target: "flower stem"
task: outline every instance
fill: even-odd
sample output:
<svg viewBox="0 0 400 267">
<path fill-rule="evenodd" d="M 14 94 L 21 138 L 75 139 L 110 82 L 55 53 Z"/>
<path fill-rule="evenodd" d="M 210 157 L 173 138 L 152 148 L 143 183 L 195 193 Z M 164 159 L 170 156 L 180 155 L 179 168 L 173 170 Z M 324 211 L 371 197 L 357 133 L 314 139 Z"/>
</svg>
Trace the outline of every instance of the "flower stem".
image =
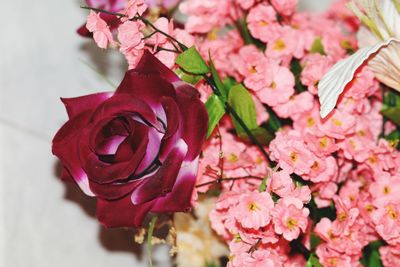
<svg viewBox="0 0 400 267">
<path fill-rule="evenodd" d="M 223 182 L 224 181 L 233 181 L 247 179 L 263 180 L 264 178 L 256 176 L 249 175 L 247 176 L 239 177 L 225 178 L 217 179 L 213 181 L 208 182 L 198 185 L 196 185 L 196 188 L 199 188 L 205 186 L 214 184 Z"/>
</svg>

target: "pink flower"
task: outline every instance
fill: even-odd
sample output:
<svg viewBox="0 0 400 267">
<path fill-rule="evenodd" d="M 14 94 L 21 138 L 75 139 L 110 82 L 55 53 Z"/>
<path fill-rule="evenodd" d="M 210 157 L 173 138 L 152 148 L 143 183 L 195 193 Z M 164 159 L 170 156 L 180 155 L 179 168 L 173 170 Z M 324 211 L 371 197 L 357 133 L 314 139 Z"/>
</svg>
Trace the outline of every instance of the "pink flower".
<svg viewBox="0 0 400 267">
<path fill-rule="evenodd" d="M 266 249 L 268 250 L 257 250 L 250 254 L 247 253 L 243 261 L 243 267 L 274 267 L 283 266 L 280 259 L 279 254 L 278 256 L 276 252 Z"/>
<path fill-rule="evenodd" d="M 356 122 L 354 117 L 350 114 L 345 113 L 338 110 L 335 110 L 332 114 L 326 121 L 322 123 L 320 127 L 321 131 L 325 133 L 328 136 L 338 139 L 344 139 L 346 135 L 350 134 L 354 132 L 354 126 Z"/>
<path fill-rule="evenodd" d="M 244 83 L 247 88 L 257 91 L 271 84 L 272 81 L 268 72 L 271 67 L 267 59 L 263 54 L 256 46 L 252 45 L 242 46 L 237 55 L 231 56 L 231 61 L 233 65 L 240 75 L 244 77 Z"/>
<path fill-rule="evenodd" d="M 370 185 L 369 190 L 370 193 L 375 200 L 376 205 L 384 204 L 389 202 L 393 202 L 400 203 L 400 197 L 399 199 L 400 189 L 400 177 L 396 177 L 392 176 L 387 172 L 382 172 L 376 176 L 376 181 Z"/>
<path fill-rule="evenodd" d="M 298 41 L 301 40 L 301 35 L 298 35 L 296 30 L 295 30 L 290 27 L 282 27 L 278 34 L 274 38 L 269 40 L 267 48 L 265 53 L 269 58 L 278 59 L 283 59 L 287 58 L 291 59 L 294 56 L 298 58 L 302 56 L 302 50 L 298 51 L 299 44 Z"/>
<path fill-rule="evenodd" d="M 267 189 L 273 192 L 281 197 L 289 197 L 289 196 L 297 198 L 301 200 L 305 203 L 309 202 L 311 198 L 311 192 L 308 186 L 304 186 L 298 187 L 295 186 L 292 179 L 287 171 L 283 170 L 282 171 L 274 172 L 271 178 L 267 180 Z"/>
<path fill-rule="evenodd" d="M 141 15 L 140 16 L 146 11 L 147 7 L 147 6 L 144 1 L 145 0 L 129 0 L 123 12 L 122 13 L 126 15 L 127 19 L 131 19 L 137 15 Z"/>
<path fill-rule="evenodd" d="M 279 117 L 284 118 L 290 118 L 294 119 L 301 115 L 301 114 L 309 111 L 313 108 L 314 104 L 314 97 L 308 92 L 302 92 L 302 93 L 295 95 L 294 95 L 290 98 L 288 102 L 275 106 L 273 109 L 277 114 Z"/>
<path fill-rule="evenodd" d="M 312 189 L 314 197 L 314 199 L 316 203 L 318 208 L 328 207 L 331 205 L 333 196 L 335 195 L 338 189 L 337 183 L 329 182 L 327 183 L 319 183 L 314 187 Z"/>
<path fill-rule="evenodd" d="M 335 158 L 331 156 L 327 156 L 329 157 L 320 158 L 316 157 L 313 159 L 315 159 L 313 164 L 310 169 L 310 172 L 304 175 L 302 179 L 309 180 L 310 180 L 315 183 L 332 181 L 336 178 L 338 171 L 338 166 Z"/>
<path fill-rule="evenodd" d="M 317 92 L 317 85 L 319 81 L 327 71 L 331 68 L 332 64 L 331 59 L 318 53 L 314 53 L 306 56 L 302 59 L 303 70 L 302 70 L 300 78 L 302 84 L 306 85 L 311 93 L 316 94 Z"/>
<path fill-rule="evenodd" d="M 99 47 L 104 49 L 107 48 L 107 47 L 109 43 L 113 44 L 114 42 L 111 32 L 106 22 L 101 18 L 99 14 L 92 11 L 91 10 L 87 18 L 86 28 L 91 32 L 93 33 L 93 37 L 96 43 Z"/>
<path fill-rule="evenodd" d="M 400 204 L 396 203 L 387 203 L 387 204 L 379 206 L 376 210 L 372 212 L 371 216 L 374 223 L 376 225 L 375 228 L 379 235 L 388 243 L 392 245 L 400 245 Z"/>
<path fill-rule="evenodd" d="M 396 246 L 384 246 L 380 247 L 379 252 L 382 262 L 383 263 L 385 267 L 396 267 L 400 266 L 400 246 L 398 245 Z"/>
<path fill-rule="evenodd" d="M 253 192 L 249 192 L 241 196 L 238 204 L 234 211 L 234 215 L 237 220 L 243 227 L 247 228 L 258 229 L 265 226 L 270 222 L 271 218 L 270 213 L 274 206 L 272 199 L 268 192 L 259 193 L 255 191 Z"/>
<path fill-rule="evenodd" d="M 290 98 L 294 93 L 294 87 L 295 83 L 293 75 L 288 68 L 280 66 L 273 64 L 270 65 L 271 70 L 270 74 L 271 76 L 267 79 L 272 82 L 263 88 L 255 92 L 258 98 L 264 103 L 272 107 L 288 102 Z"/>
<path fill-rule="evenodd" d="M 279 13 L 284 16 L 289 16 L 293 14 L 296 9 L 298 0 L 271 0 L 271 3 L 273 6 L 277 11 Z"/>
<path fill-rule="evenodd" d="M 350 208 L 345 205 L 342 200 L 342 199 L 337 196 L 334 197 L 334 198 L 337 216 L 336 220 L 333 223 L 333 232 L 335 235 L 339 235 L 343 234 L 345 235 L 349 234 L 350 228 L 355 222 L 360 212 L 359 212 L 358 208 Z"/>
<path fill-rule="evenodd" d="M 272 6 L 263 3 L 256 6 L 251 9 L 247 17 L 247 22 L 249 30 L 252 36 L 266 43 L 270 41 L 271 39 L 275 38 L 281 27 L 276 20 L 276 13 Z"/>
<path fill-rule="evenodd" d="M 285 170 L 291 173 L 293 172 L 299 175 L 302 175 L 310 172 L 311 168 L 315 161 L 315 155 L 309 150 L 304 142 L 300 137 L 298 132 L 293 131 L 288 134 L 280 132 L 278 133 L 276 138 L 270 143 L 270 155 L 272 160 L 277 160 L 280 167 Z"/>
<path fill-rule="evenodd" d="M 290 197 L 286 197 L 279 200 L 272 212 L 273 221 L 275 230 L 277 234 L 282 234 L 286 240 L 291 241 L 295 239 L 299 236 L 301 232 L 305 232 L 308 224 L 307 216 L 309 215 L 309 211 L 307 208 L 303 208 L 303 204 L 301 200 L 294 198 Z"/>
<path fill-rule="evenodd" d="M 132 50 L 135 49 L 139 50 L 144 48 L 144 41 L 142 40 L 144 36 L 142 32 L 141 31 L 144 27 L 143 23 L 135 21 L 127 21 L 125 22 L 119 26 L 118 31 L 118 38 L 121 43 L 121 48 L 120 48 L 122 53 L 128 53 Z"/>
<path fill-rule="evenodd" d="M 343 253 L 341 253 L 335 250 L 328 245 L 326 244 L 322 244 L 317 247 L 316 253 L 319 258 L 321 264 L 326 267 L 350 267 L 359 266 L 358 259 L 359 258 L 352 257 Z"/>
</svg>

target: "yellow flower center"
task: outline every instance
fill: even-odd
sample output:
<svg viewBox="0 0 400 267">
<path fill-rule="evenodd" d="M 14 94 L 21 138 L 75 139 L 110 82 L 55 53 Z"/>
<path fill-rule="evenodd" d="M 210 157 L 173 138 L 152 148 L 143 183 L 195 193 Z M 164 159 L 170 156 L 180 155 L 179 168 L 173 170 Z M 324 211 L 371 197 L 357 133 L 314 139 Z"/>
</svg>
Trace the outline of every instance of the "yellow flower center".
<svg viewBox="0 0 400 267">
<path fill-rule="evenodd" d="M 387 195 L 391 193 L 391 191 L 390 187 L 386 186 L 384 186 L 383 190 L 383 194 L 386 195 Z"/>
<path fill-rule="evenodd" d="M 237 162 L 238 160 L 238 156 L 236 154 L 232 153 L 231 153 L 228 158 L 228 161 L 231 162 Z"/>
<path fill-rule="evenodd" d="M 287 221 L 287 226 L 289 230 L 293 230 L 298 224 L 298 222 L 294 219 L 290 217 Z"/>
<path fill-rule="evenodd" d="M 389 216 L 389 218 L 394 219 L 392 220 L 396 220 L 398 218 L 398 214 L 397 213 L 393 207 L 394 206 L 390 205 L 388 206 L 387 207 L 387 212 Z"/>
<path fill-rule="evenodd" d="M 344 212 L 342 212 L 338 214 L 338 221 L 341 222 L 345 221 L 347 218 L 347 214 Z"/>
<path fill-rule="evenodd" d="M 254 211 L 258 210 L 258 208 L 256 204 L 257 203 L 251 202 L 248 207 L 250 211 Z"/>
<path fill-rule="evenodd" d="M 307 119 L 307 127 L 309 128 L 315 125 L 315 121 L 314 118 L 310 117 Z"/>
<path fill-rule="evenodd" d="M 268 22 L 264 21 L 261 21 L 260 20 L 259 25 L 263 27 L 268 26 Z"/>
<path fill-rule="evenodd" d="M 274 50 L 281 51 L 285 49 L 286 47 L 286 45 L 282 39 L 278 39 L 275 43 L 273 48 Z"/>
<path fill-rule="evenodd" d="M 271 89 L 275 89 L 276 87 L 276 83 L 273 81 L 270 86 Z"/>
<path fill-rule="evenodd" d="M 293 151 L 293 152 L 290 153 L 290 157 L 292 161 L 292 162 L 296 162 L 298 158 L 298 153 Z"/>
<path fill-rule="evenodd" d="M 368 204 L 365 206 L 365 210 L 369 213 L 372 213 L 370 212 L 374 211 L 375 208 L 374 207 L 372 204 Z"/>
<path fill-rule="evenodd" d="M 342 126 L 342 122 L 340 120 L 336 119 L 332 119 L 332 122 L 334 125 L 339 127 Z"/>
<path fill-rule="evenodd" d="M 327 137 L 322 137 L 319 142 L 320 147 L 322 148 L 326 148 L 328 143 L 328 141 Z"/>
</svg>

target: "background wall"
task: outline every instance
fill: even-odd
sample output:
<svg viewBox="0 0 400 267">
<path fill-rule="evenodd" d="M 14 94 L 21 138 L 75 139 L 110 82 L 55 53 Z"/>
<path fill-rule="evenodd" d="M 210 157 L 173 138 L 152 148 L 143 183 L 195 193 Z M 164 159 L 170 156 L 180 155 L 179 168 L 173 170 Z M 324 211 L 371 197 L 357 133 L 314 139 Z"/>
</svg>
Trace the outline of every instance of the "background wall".
<svg viewBox="0 0 400 267">
<path fill-rule="evenodd" d="M 102 51 L 94 46 L 92 42 L 79 38 L 75 33 L 75 29 L 83 23 L 87 13 L 79 8 L 80 2 L 72 0 L 38 0 L 32 1 L 14 0 L 2 2 L 0 54 L 0 266 L 11 267 L 67 267 L 94 266 L 98 267 L 111 266 L 147 266 L 146 257 L 142 252 L 141 247 L 133 244 L 133 232 L 129 230 L 107 230 L 101 227 L 94 217 L 95 202 L 90 198 L 84 196 L 75 186 L 62 183 L 57 176 L 59 168 L 55 157 L 51 156 L 51 138 L 67 117 L 59 97 L 69 97 L 114 89 L 85 64 L 87 63 L 101 71 L 116 84 L 120 81 L 126 67 L 124 61 L 118 54 Z M 301 9 L 322 10 L 331 0 L 300 0 Z M 161 246 L 154 254 L 159 266 L 168 266 L 167 248 Z"/>
</svg>

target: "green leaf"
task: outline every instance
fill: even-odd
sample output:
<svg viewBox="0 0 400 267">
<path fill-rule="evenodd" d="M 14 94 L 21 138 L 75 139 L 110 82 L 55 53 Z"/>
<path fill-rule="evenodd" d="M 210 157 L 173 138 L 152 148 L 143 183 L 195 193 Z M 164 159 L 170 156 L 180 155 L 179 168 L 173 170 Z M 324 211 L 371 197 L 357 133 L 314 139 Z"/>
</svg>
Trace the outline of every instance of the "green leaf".
<svg viewBox="0 0 400 267">
<path fill-rule="evenodd" d="M 267 122 L 267 128 L 274 133 L 278 131 L 282 126 L 281 122 L 278 117 L 272 109 L 268 107 L 267 110 L 269 114 L 269 118 Z"/>
<path fill-rule="evenodd" d="M 184 71 L 188 72 L 188 73 L 201 75 L 206 74 L 210 71 L 206 63 L 197 50 L 194 46 L 193 46 L 182 53 L 177 57 L 176 62 Z"/>
<path fill-rule="evenodd" d="M 295 78 L 295 88 L 298 93 L 304 92 L 308 89 L 301 83 L 300 76 L 303 69 L 298 59 L 293 59 L 291 62 L 290 67 L 291 71 L 293 74 Z"/>
<path fill-rule="evenodd" d="M 273 140 L 275 136 L 272 134 L 266 129 L 261 127 L 258 127 L 254 129 L 250 129 L 250 130 L 252 134 L 257 140 L 261 145 L 267 145 Z M 244 132 L 238 134 L 240 138 L 246 141 L 250 141 L 250 139 L 248 135 Z"/>
<path fill-rule="evenodd" d="M 205 265 L 205 267 L 216 267 L 218 266 L 214 263 L 216 262 L 206 262 Z"/>
<path fill-rule="evenodd" d="M 318 259 L 315 255 L 316 254 L 311 254 L 307 262 L 306 267 L 323 267 L 321 263 L 320 263 Z"/>
<path fill-rule="evenodd" d="M 255 105 L 253 99 L 251 95 L 248 91 L 242 84 L 235 85 L 237 86 L 232 87 L 230 91 L 229 90 L 228 102 L 236 112 L 247 127 L 248 129 L 252 130 L 258 128 L 256 117 L 256 110 Z M 245 133 L 244 129 L 240 125 L 232 116 L 232 118 L 235 128 L 238 135 L 244 135 Z"/>
<path fill-rule="evenodd" d="M 228 91 L 224 84 L 223 83 L 215 67 L 214 63 L 211 58 L 211 55 L 209 55 L 209 63 L 212 76 L 213 79 L 217 88 L 220 92 L 222 97 L 222 101 L 225 102 L 228 96 Z"/>
<path fill-rule="evenodd" d="M 260 192 L 265 192 L 267 187 L 266 183 L 267 181 L 267 177 L 265 177 L 262 181 L 259 187 L 259 192 L 262 193 Z"/>
<path fill-rule="evenodd" d="M 310 52 L 313 53 L 318 53 L 322 55 L 326 55 L 326 53 L 325 53 L 321 38 L 319 37 L 317 37 L 314 41 L 311 47 Z"/>
<path fill-rule="evenodd" d="M 213 131 L 215 127 L 218 123 L 225 113 L 225 109 L 224 106 L 219 97 L 214 94 L 212 94 L 208 99 L 205 104 L 209 119 L 208 123 L 207 138 L 209 138 Z"/>
<path fill-rule="evenodd" d="M 180 68 L 177 68 L 175 71 L 176 75 L 177 74 L 181 80 L 186 82 L 187 83 L 194 85 L 198 83 L 199 81 L 203 79 L 203 76 L 199 75 L 197 75 L 191 74 L 186 72 Z"/>
<path fill-rule="evenodd" d="M 147 238 L 147 253 L 149 264 L 151 267 L 153 266 L 152 261 L 152 239 L 154 230 L 158 217 L 156 216 L 154 216 L 151 221 L 149 225 L 148 233 Z"/>
<path fill-rule="evenodd" d="M 387 118 L 397 125 L 400 126 L 400 106 L 392 107 L 391 107 L 384 105 L 382 108 L 381 113 Z"/>
<path fill-rule="evenodd" d="M 316 235 L 317 234 L 312 233 L 310 237 L 310 242 L 311 250 L 315 250 L 316 247 L 322 242 L 321 238 Z"/>
</svg>

